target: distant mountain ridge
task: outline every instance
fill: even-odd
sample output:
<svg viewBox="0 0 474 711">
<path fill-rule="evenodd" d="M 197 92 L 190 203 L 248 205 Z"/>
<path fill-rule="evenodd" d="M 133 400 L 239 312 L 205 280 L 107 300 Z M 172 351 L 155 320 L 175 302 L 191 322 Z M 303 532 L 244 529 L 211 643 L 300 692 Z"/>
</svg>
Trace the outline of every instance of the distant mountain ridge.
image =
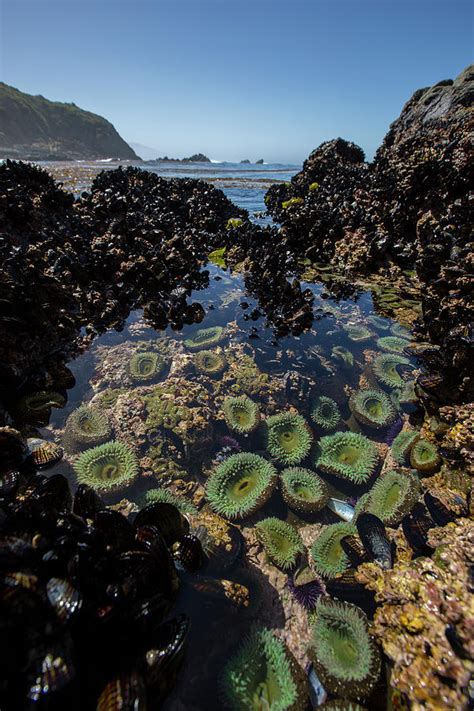
<svg viewBox="0 0 474 711">
<path fill-rule="evenodd" d="M 40 95 L 33 96 L 22 92 L 0 81 L 0 158 L 20 158 L 34 160 L 67 160 L 84 159 L 89 160 L 107 158 L 138 160 L 139 156 L 135 152 L 121 137 L 111 123 L 101 116 L 77 107 L 74 103 L 52 102 Z"/>
</svg>

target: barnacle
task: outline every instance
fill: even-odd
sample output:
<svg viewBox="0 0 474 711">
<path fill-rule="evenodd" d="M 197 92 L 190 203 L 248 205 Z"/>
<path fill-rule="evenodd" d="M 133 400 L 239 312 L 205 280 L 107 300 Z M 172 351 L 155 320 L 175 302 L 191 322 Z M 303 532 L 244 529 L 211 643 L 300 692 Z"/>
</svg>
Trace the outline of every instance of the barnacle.
<svg viewBox="0 0 474 711">
<path fill-rule="evenodd" d="M 325 506 L 329 496 L 327 485 L 319 476 L 310 470 L 298 467 L 293 467 L 284 470 L 281 474 L 282 491 L 284 500 L 290 508 L 297 512 L 305 512 L 310 513 L 315 512 L 321 509 Z"/>
<path fill-rule="evenodd" d="M 316 467 L 329 474 L 346 479 L 356 484 L 363 484 L 374 474 L 379 460 L 379 456 L 375 445 L 366 437 L 360 434 L 351 432 L 341 432 L 323 437 L 319 440 L 315 463 Z"/>
<path fill-rule="evenodd" d="M 272 562 L 278 567 L 285 569 L 291 568 L 296 564 L 298 557 L 304 550 L 303 544 L 300 536 L 297 530 L 290 524 L 278 518 L 272 517 L 264 519 L 256 524 L 255 531 L 258 538 L 264 547 L 266 553 Z"/>
<path fill-rule="evenodd" d="M 323 431 L 330 431 L 336 428 L 340 421 L 341 415 L 337 403 L 331 398 L 324 396 L 318 396 L 313 403 L 311 411 L 311 418 Z"/>
<path fill-rule="evenodd" d="M 249 516 L 263 506 L 270 496 L 277 482 L 276 470 L 270 462 L 255 454 L 246 452 L 232 455 L 222 462 L 209 477 L 206 488 L 206 497 L 212 509 L 217 513 L 229 519 L 235 519 Z"/>
<path fill-rule="evenodd" d="M 138 464 L 134 453 L 128 446 L 120 442 L 112 441 L 87 450 L 80 455 L 73 465 L 79 483 L 88 485 L 100 493 L 105 494 L 118 492 L 131 485 L 135 480 L 138 474 Z"/>
<path fill-rule="evenodd" d="M 346 698 L 358 700 L 368 696 L 377 682 L 380 674 L 381 662 L 379 650 L 369 634 L 367 618 L 361 609 L 352 604 L 334 601 L 328 598 L 321 598 L 317 604 L 311 642 L 308 653 L 313 663 L 317 674 L 325 688 L 333 694 Z"/>
<path fill-rule="evenodd" d="M 357 391 L 351 396 L 349 404 L 353 414 L 359 423 L 373 429 L 378 429 L 387 427 L 393 422 L 396 417 L 396 411 L 392 403 L 387 395 L 381 391 L 375 390 L 367 389 Z"/>
<path fill-rule="evenodd" d="M 346 536 L 358 534 L 355 526 L 347 522 L 339 522 L 327 526 L 321 533 L 312 546 L 311 551 L 314 567 L 317 573 L 326 578 L 330 579 L 343 572 L 350 566 L 350 562 L 340 543 L 341 539 Z"/>
<path fill-rule="evenodd" d="M 224 399 L 223 406 L 223 410 L 226 422 L 229 428 L 239 434 L 248 434 L 256 429 L 260 420 L 260 415 L 258 407 L 251 399 L 246 396 L 233 397 L 229 396 Z"/>
<path fill-rule="evenodd" d="M 266 422 L 266 442 L 267 450 L 273 458 L 282 464 L 287 465 L 299 464 L 308 454 L 310 450 L 313 437 L 303 417 L 299 415 L 288 412 L 268 418 Z"/>
</svg>

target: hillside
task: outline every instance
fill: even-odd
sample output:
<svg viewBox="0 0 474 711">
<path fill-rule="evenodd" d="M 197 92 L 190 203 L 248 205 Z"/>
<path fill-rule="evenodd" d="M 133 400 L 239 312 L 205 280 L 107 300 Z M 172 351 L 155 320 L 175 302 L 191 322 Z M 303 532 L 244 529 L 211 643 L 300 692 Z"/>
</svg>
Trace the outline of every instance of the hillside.
<svg viewBox="0 0 474 711">
<path fill-rule="evenodd" d="M 117 158 L 122 159 L 138 159 L 136 153 L 120 136 L 112 124 L 101 116 L 81 109 L 74 104 L 49 101 L 40 95 L 36 96 L 26 94 L 0 81 L 0 158 L 18 158 L 40 160 Z"/>
</svg>

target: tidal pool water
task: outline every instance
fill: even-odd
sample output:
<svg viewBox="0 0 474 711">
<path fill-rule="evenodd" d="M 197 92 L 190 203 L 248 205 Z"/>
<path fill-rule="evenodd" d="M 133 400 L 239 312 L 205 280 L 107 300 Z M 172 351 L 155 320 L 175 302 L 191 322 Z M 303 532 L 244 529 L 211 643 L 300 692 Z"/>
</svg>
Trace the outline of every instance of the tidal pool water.
<svg viewBox="0 0 474 711">
<path fill-rule="evenodd" d="M 312 327 L 299 335 L 277 336 L 262 304 L 246 290 L 244 276 L 225 269 L 225 262 L 209 263 L 209 286 L 190 295 L 189 300 L 202 303 L 206 315 L 201 323 L 183 327 L 181 332 L 154 330 L 143 311 L 133 311 L 121 332 L 110 331 L 96 338 L 88 350 L 68 364 L 76 383 L 68 392 L 65 407 L 52 409 L 49 422 L 37 432 L 64 447 L 64 458 L 49 471 L 64 473 L 74 489 L 79 481 L 94 485 L 107 502 L 128 514 L 161 497 L 174 502 L 189 520 L 191 533 L 199 539 L 206 555 L 204 565 L 195 571 L 182 565 L 182 585 L 172 614 L 185 613 L 192 620 L 186 656 L 176 686 L 163 707 L 170 710 L 209 711 L 226 708 L 220 689 L 224 667 L 250 629 L 266 627 L 283 640 L 305 675 L 309 671 L 307 649 L 311 635 L 311 610 L 295 588 L 303 580 L 332 576 L 331 565 L 340 571 L 350 566 L 337 549 L 327 552 L 327 559 L 319 563 L 312 549 L 317 538 L 335 522 L 349 521 L 382 472 L 398 468 L 390 452 L 391 442 L 402 429 L 417 429 L 418 409 L 413 387 L 418 365 L 408 350 L 411 334 L 408 324 L 387 317 L 379 305 L 403 304 L 403 295 L 380 283 L 352 288 L 323 269 L 308 267 L 301 277 L 301 287 L 312 300 Z M 276 551 L 264 543 L 261 522 L 270 517 L 291 524 L 299 543 L 293 555 L 291 540 L 280 531 L 273 540 Z M 230 196 L 243 207 L 261 208 L 260 188 L 244 183 Z M 268 695 L 276 693 L 262 676 L 254 701 L 253 709 L 272 709 Z M 209 483 L 233 461 L 235 471 L 217 493 Z M 409 289 L 403 316 L 415 316 L 420 305 Z M 307 479 L 293 479 L 293 490 L 287 482 L 289 469 L 305 469 Z M 311 484 L 313 479 L 323 486 L 322 505 L 316 506 Z M 379 688 L 368 708 L 385 708 L 384 690 Z M 245 452 L 256 456 L 247 470 L 237 457 Z M 271 484 L 262 485 L 262 477 L 270 471 Z M 387 500 L 399 494 L 396 481 Z M 341 443 L 330 449 L 338 435 Z"/>
</svg>

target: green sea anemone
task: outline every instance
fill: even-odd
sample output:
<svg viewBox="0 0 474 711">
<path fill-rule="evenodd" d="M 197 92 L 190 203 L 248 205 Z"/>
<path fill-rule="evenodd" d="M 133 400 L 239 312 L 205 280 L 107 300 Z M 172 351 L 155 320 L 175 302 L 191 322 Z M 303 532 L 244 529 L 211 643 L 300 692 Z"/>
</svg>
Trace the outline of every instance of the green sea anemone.
<svg viewBox="0 0 474 711">
<path fill-rule="evenodd" d="M 197 371 L 212 377 L 219 375 L 225 370 L 227 363 L 224 355 L 216 351 L 206 350 L 199 351 L 194 357 L 193 363 Z"/>
<path fill-rule="evenodd" d="M 403 465 L 407 463 L 411 449 L 416 441 L 419 439 L 419 433 L 414 430 L 403 430 L 395 438 L 392 444 L 391 450 L 391 454 L 393 458 L 398 464 Z"/>
<path fill-rule="evenodd" d="M 402 387 L 405 382 L 398 372 L 398 368 L 402 367 L 403 368 L 410 367 L 410 363 L 408 359 L 402 356 L 394 354 L 380 354 L 372 361 L 372 369 L 376 379 L 382 384 L 390 388 Z"/>
<path fill-rule="evenodd" d="M 379 456 L 375 444 L 366 437 L 358 433 L 350 432 L 340 432 L 323 437 L 319 440 L 315 463 L 316 467 L 327 473 L 347 480 L 355 484 L 365 483 L 374 473 L 379 461 Z"/>
<path fill-rule="evenodd" d="M 315 620 L 312 632 L 312 639 L 308 654 L 314 665 L 316 673 L 327 691 L 340 697 L 358 700 L 367 697 L 373 689 L 379 678 L 381 666 L 380 652 L 369 634 L 367 617 L 359 607 L 348 603 L 335 601 L 328 598 L 321 598 L 316 605 Z"/>
<path fill-rule="evenodd" d="M 412 509 L 420 496 L 420 483 L 418 477 L 412 473 L 390 470 L 381 475 L 367 495 L 367 499 L 364 503 L 363 510 L 375 515 L 387 525 L 396 526 Z"/>
<path fill-rule="evenodd" d="M 246 452 L 233 455 L 222 462 L 209 477 L 206 488 L 206 497 L 212 509 L 217 513 L 228 519 L 237 519 L 250 516 L 263 506 L 272 494 L 277 482 L 277 475 L 274 466 L 262 457 Z"/>
<path fill-rule="evenodd" d="M 102 443 L 110 439 L 111 433 L 111 427 L 107 416 L 96 407 L 86 405 L 82 405 L 72 412 L 68 418 L 65 426 L 64 435 L 64 441 L 67 449 L 71 451 L 75 451 L 94 446 Z"/>
<path fill-rule="evenodd" d="M 300 197 L 294 197 L 282 202 L 282 206 L 281 204 L 282 209 L 287 209 L 292 207 L 296 205 L 299 205 L 304 203 L 304 199 Z"/>
<path fill-rule="evenodd" d="M 357 528 L 349 522 L 338 522 L 327 526 L 322 532 L 313 544 L 311 550 L 314 568 L 318 574 L 325 578 L 330 579 L 343 572 L 350 567 L 350 563 L 349 559 L 343 550 L 340 543 L 341 539 L 349 535 L 357 535 Z"/>
<path fill-rule="evenodd" d="M 294 567 L 300 554 L 305 550 L 300 536 L 297 530 L 290 524 L 278 518 L 272 517 L 264 519 L 256 524 L 255 529 L 257 537 L 262 544 L 268 557 L 276 566 L 285 570 Z"/>
<path fill-rule="evenodd" d="M 425 474 L 431 474 L 437 470 L 441 461 L 439 456 L 437 447 L 431 442 L 425 439 L 418 439 L 413 445 L 410 452 L 410 462 L 412 467 Z"/>
<path fill-rule="evenodd" d="M 334 346 L 332 349 L 332 356 L 343 368 L 347 369 L 351 369 L 354 365 L 354 357 L 352 353 L 344 347 L 340 346 Z"/>
<path fill-rule="evenodd" d="M 185 346 L 190 350 L 196 351 L 200 350 L 207 349 L 211 346 L 217 345 L 223 338 L 223 327 L 218 326 L 202 329 L 198 329 L 194 334 L 194 335 L 184 340 Z"/>
<path fill-rule="evenodd" d="M 380 349 L 393 353 L 403 353 L 405 347 L 409 346 L 409 341 L 403 338 L 398 337 L 394 336 L 385 336 L 377 339 L 377 344 Z"/>
<path fill-rule="evenodd" d="M 101 494 L 112 494 L 121 491 L 131 485 L 135 480 L 138 474 L 138 464 L 134 453 L 128 446 L 120 442 L 112 441 L 87 450 L 80 455 L 73 465 L 79 484 L 87 484 Z"/>
<path fill-rule="evenodd" d="M 233 711 L 260 711 L 267 709 L 273 711 L 294 711 L 305 708 L 306 699 L 301 698 L 300 685 L 296 677 L 295 664 L 284 643 L 268 629 L 259 629 L 252 632 L 241 644 L 238 650 L 226 664 L 219 682 L 219 686 L 227 707 Z"/>
<path fill-rule="evenodd" d="M 100 407 L 105 409 L 109 409 L 113 407 L 117 401 L 118 397 L 126 391 L 125 389 L 121 388 L 108 388 L 98 393 L 94 398 L 93 407 Z"/>
<path fill-rule="evenodd" d="M 376 315 L 372 315 L 367 317 L 367 322 L 369 323 L 378 330 L 385 331 L 389 329 L 389 323 L 386 319 Z"/>
<path fill-rule="evenodd" d="M 289 412 L 269 417 L 266 422 L 266 442 L 267 450 L 274 459 L 280 463 L 286 465 L 291 465 L 300 463 L 308 454 L 310 450 L 313 438 L 305 420 L 302 416 Z"/>
<path fill-rule="evenodd" d="M 50 412 L 52 408 L 63 408 L 66 403 L 66 398 L 62 395 L 56 392 L 43 390 L 31 393 L 21 398 L 18 404 L 17 409 L 19 414 L 22 418 L 35 420 L 39 418 L 46 421 L 49 419 Z"/>
<path fill-rule="evenodd" d="M 311 411 L 311 417 L 315 424 L 323 430 L 328 432 L 336 428 L 340 421 L 341 415 L 337 403 L 329 397 L 323 396 L 318 396 L 313 403 Z"/>
<path fill-rule="evenodd" d="M 357 421 L 368 428 L 379 429 L 387 427 L 393 422 L 396 417 L 397 413 L 391 401 L 387 395 L 381 391 L 369 389 L 356 391 L 351 397 L 349 403 L 352 412 Z"/>
<path fill-rule="evenodd" d="M 356 342 L 361 342 L 366 341 L 371 339 L 373 335 L 371 331 L 367 328 L 363 326 L 352 325 L 348 325 L 344 327 L 344 328 L 347 333 L 348 337 L 352 340 Z"/>
<path fill-rule="evenodd" d="M 145 383 L 150 382 L 157 378 L 163 370 L 165 365 L 165 361 L 158 353 L 151 351 L 141 351 L 134 353 L 130 359 L 128 367 L 131 380 L 137 383 Z"/>
<path fill-rule="evenodd" d="M 320 186 L 318 182 L 312 182 L 309 186 L 309 191 L 317 191 Z"/>
<path fill-rule="evenodd" d="M 240 218 L 230 218 L 229 220 L 228 218 L 226 225 L 226 229 L 229 230 L 235 228 L 237 228 L 243 225 L 243 220 Z"/>
<path fill-rule="evenodd" d="M 137 501 L 137 503 L 141 508 L 156 502 L 168 503 L 174 506 L 183 514 L 196 515 L 198 511 L 197 507 L 188 500 L 182 496 L 180 496 L 165 488 L 158 487 L 158 488 L 151 489 L 141 494 Z"/>
<path fill-rule="evenodd" d="M 407 339 L 410 339 L 411 335 L 409 329 L 402 325 L 398 323 L 393 323 L 391 327 L 391 331 L 393 335 L 399 337 Z"/>
<path fill-rule="evenodd" d="M 239 434 L 247 434 L 254 431 L 258 426 L 260 419 L 260 415 L 258 407 L 251 399 L 246 396 L 233 397 L 229 396 L 224 399 L 223 406 L 223 410 L 226 422 L 229 428 Z"/>
<path fill-rule="evenodd" d="M 327 702 L 318 707 L 319 711 L 367 711 L 365 707 L 355 702 L 343 699 L 334 699 Z"/>
<path fill-rule="evenodd" d="M 291 509 L 297 512 L 310 513 L 317 512 L 325 506 L 329 497 L 329 492 L 326 483 L 316 474 L 308 469 L 293 467 L 284 470 L 281 474 L 282 492 L 284 500 Z"/>
</svg>

